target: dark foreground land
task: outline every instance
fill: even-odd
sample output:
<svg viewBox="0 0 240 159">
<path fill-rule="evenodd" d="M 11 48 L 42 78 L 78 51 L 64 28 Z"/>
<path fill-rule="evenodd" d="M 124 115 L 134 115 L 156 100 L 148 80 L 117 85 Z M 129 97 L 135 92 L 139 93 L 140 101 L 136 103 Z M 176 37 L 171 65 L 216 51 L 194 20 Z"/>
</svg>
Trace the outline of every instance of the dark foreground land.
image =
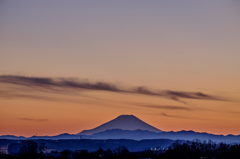
<svg viewBox="0 0 240 159">
<path fill-rule="evenodd" d="M 49 148 L 53 148 L 59 150 L 57 151 L 62 151 L 66 149 L 73 151 L 77 150 L 81 150 L 84 149 L 90 151 L 88 152 L 97 151 L 100 147 L 105 150 L 109 149 L 115 149 L 116 147 L 123 146 L 127 147 L 129 151 L 134 152 L 142 151 L 147 149 L 160 147 L 163 148 L 169 147 L 171 145 L 175 142 L 174 140 L 166 139 L 165 139 L 143 140 L 139 141 L 127 139 L 116 139 L 100 140 L 80 139 L 74 139 L 68 140 L 64 139 L 60 140 L 48 140 L 40 139 L 36 140 L 30 140 L 36 142 L 39 146 L 41 143 L 45 143 L 46 147 Z M 10 144 L 11 143 L 16 143 L 28 141 L 28 140 L 16 140 L 0 139 L 0 146 L 6 146 Z M 183 140 L 180 141 L 183 142 Z"/>
<path fill-rule="evenodd" d="M 85 149 L 73 151 L 67 149 L 60 151 L 54 151 L 50 153 L 43 152 L 47 148 L 45 143 L 38 144 L 37 142 L 31 140 L 29 141 L 25 141 L 25 145 L 19 150 L 19 153 L 10 155 L 8 154 L 1 154 L 0 158 L 5 159 L 101 159 L 161 159 L 240 159 L 240 144 L 231 145 L 223 143 L 217 144 L 210 141 L 206 142 L 205 141 L 201 142 L 199 140 L 193 141 L 176 141 L 167 148 L 158 148 L 143 150 L 145 151 L 131 152 L 126 146 L 119 146 L 113 149 L 108 149 L 106 150 L 100 147 L 97 151 L 89 151 Z"/>
</svg>

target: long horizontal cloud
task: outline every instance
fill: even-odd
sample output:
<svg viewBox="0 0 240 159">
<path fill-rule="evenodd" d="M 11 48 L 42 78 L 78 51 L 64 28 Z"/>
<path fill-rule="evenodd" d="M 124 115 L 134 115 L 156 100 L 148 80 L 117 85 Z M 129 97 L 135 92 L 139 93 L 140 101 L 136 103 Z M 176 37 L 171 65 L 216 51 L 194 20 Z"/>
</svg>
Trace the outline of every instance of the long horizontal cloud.
<svg viewBox="0 0 240 159">
<path fill-rule="evenodd" d="M 190 111 L 190 109 L 186 107 L 178 106 L 174 106 L 168 105 L 170 106 L 164 105 L 143 105 L 142 104 L 138 105 L 138 106 L 150 108 L 161 109 L 176 110 L 181 110 Z"/>
<path fill-rule="evenodd" d="M 49 120 L 47 119 L 40 119 L 26 118 L 20 118 L 18 119 L 26 121 L 39 122 L 45 122 Z"/>
<path fill-rule="evenodd" d="M 75 79 L 67 78 L 52 78 L 30 77 L 21 76 L 7 75 L 1 75 L 0 78 L 0 83 L 7 84 L 11 84 L 28 87 L 31 88 L 38 90 L 44 89 L 50 91 L 57 91 L 61 93 L 63 93 L 67 90 L 76 91 L 81 90 L 102 91 L 106 91 L 120 93 L 128 93 L 145 95 L 150 96 L 156 96 L 166 98 L 177 101 L 182 102 L 180 98 L 188 99 L 211 100 L 223 100 L 221 98 L 209 95 L 199 92 L 184 92 L 176 91 L 164 90 L 154 91 L 150 90 L 145 87 L 142 86 L 133 88 L 120 88 L 116 85 L 104 82 L 99 82 L 91 83 L 87 81 L 83 81 Z"/>
<path fill-rule="evenodd" d="M 1 76 L 0 77 L 0 82 L 5 83 L 7 83 L 19 85 L 30 87 L 37 87 L 49 89 L 54 87 L 63 88 L 79 89 L 98 90 L 106 91 L 119 92 L 123 92 L 123 90 L 119 90 L 116 86 L 106 83 L 101 82 L 93 83 L 83 82 L 72 79 L 62 78 L 41 78 L 35 77 L 15 76 L 9 76 L 3 75 Z"/>
</svg>

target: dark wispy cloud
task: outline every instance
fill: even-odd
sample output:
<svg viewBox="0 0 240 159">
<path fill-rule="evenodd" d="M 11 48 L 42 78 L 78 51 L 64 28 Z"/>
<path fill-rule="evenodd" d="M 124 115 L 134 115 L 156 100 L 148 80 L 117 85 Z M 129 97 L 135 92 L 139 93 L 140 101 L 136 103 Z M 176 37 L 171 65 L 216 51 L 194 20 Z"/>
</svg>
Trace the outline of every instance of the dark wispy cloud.
<svg viewBox="0 0 240 159">
<path fill-rule="evenodd" d="M 4 75 L 0 76 L 0 82 L 2 83 L 6 83 L 24 86 L 30 87 L 41 88 L 49 89 L 54 88 L 59 88 L 78 89 L 97 90 L 107 91 L 118 92 L 123 92 L 123 90 L 118 89 L 116 86 L 108 83 L 100 82 L 92 83 L 81 81 L 76 80 L 78 79 L 64 78 L 45 78 L 33 77 L 17 76 L 13 76 Z"/>
<path fill-rule="evenodd" d="M 190 118 L 189 118 L 181 116 L 169 115 L 163 112 L 159 115 L 161 115 L 166 117 L 177 118 L 188 119 L 192 119 Z"/>
<path fill-rule="evenodd" d="M 26 118 L 20 118 L 18 119 L 26 121 L 39 122 L 45 122 L 50 120 L 47 119 L 40 119 Z"/>
<path fill-rule="evenodd" d="M 169 96 L 181 98 L 197 99 L 213 100 L 218 98 L 205 94 L 204 94 L 200 92 L 182 92 L 172 91 L 166 90 L 168 91 L 164 91 L 165 94 Z"/>
<path fill-rule="evenodd" d="M 181 98 L 188 99 L 211 100 L 215 100 L 224 101 L 223 99 L 218 97 L 206 94 L 199 92 L 187 92 L 175 91 L 165 90 L 153 91 L 148 89 L 148 88 L 141 86 L 133 88 L 121 88 L 118 86 L 110 83 L 102 82 L 98 82 L 92 83 L 85 80 L 86 81 L 76 79 L 68 78 L 50 78 L 34 77 L 30 77 L 11 75 L 1 75 L 0 78 L 0 83 L 7 84 L 12 84 L 27 87 L 35 90 L 42 91 L 54 91 L 60 93 L 62 93 L 72 91 L 88 90 L 91 91 L 106 91 L 120 93 L 128 93 L 145 95 L 150 96 L 156 96 L 166 98 L 180 102 L 186 104 L 186 103 L 180 100 Z"/>
<path fill-rule="evenodd" d="M 181 110 L 190 111 L 191 109 L 186 107 L 180 106 L 176 106 L 168 105 L 170 106 L 166 105 L 147 105 L 139 104 L 138 106 L 150 108 L 161 109 L 176 110 Z"/>
</svg>

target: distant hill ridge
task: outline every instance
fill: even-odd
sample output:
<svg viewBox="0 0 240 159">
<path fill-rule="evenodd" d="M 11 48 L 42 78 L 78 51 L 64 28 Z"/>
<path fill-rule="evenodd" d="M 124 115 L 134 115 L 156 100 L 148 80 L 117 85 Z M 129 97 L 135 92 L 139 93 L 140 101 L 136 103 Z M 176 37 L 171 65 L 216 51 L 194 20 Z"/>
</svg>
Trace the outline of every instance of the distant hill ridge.
<svg viewBox="0 0 240 159">
<path fill-rule="evenodd" d="M 95 128 L 90 130 L 84 130 L 81 132 L 77 134 L 80 135 L 92 135 L 96 133 L 102 132 L 108 130 L 114 129 L 129 130 L 147 130 L 149 131 L 159 133 L 157 132 L 162 132 L 162 131 L 146 123 L 135 116 L 133 115 L 121 115 L 116 118 Z"/>
<path fill-rule="evenodd" d="M 192 131 L 184 131 L 184 130 L 176 132 L 170 131 L 172 132 L 163 132 L 157 133 L 146 130 L 133 130 L 135 131 L 117 129 L 113 129 L 111 130 L 107 130 L 102 132 L 96 133 L 92 135 L 92 139 L 132 139 L 136 140 L 153 139 L 162 139 L 181 140 L 187 140 L 191 141 L 196 139 L 203 140 L 201 141 L 206 140 L 206 141 L 211 140 L 215 142 L 219 142 L 236 143 L 240 143 L 240 135 L 229 135 L 223 136 L 225 135 L 217 135 L 205 133 L 201 133 Z"/>
</svg>

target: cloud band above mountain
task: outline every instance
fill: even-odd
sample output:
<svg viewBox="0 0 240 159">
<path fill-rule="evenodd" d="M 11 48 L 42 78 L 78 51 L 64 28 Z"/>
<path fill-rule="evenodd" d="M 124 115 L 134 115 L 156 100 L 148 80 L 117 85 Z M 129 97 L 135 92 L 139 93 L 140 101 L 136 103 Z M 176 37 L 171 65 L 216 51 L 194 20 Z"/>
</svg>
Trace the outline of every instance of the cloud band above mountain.
<svg viewBox="0 0 240 159">
<path fill-rule="evenodd" d="M 35 90 L 41 91 L 43 89 L 50 91 L 56 91 L 62 93 L 63 93 L 67 90 L 74 91 L 86 90 L 93 91 L 104 91 L 120 93 L 127 93 L 143 95 L 152 96 L 156 96 L 166 98 L 177 101 L 181 102 L 180 98 L 188 99 L 211 100 L 216 100 L 223 101 L 223 99 L 218 97 L 206 94 L 199 92 L 186 92 L 166 90 L 153 91 L 148 89 L 148 88 L 142 86 L 129 88 L 120 88 L 119 86 L 109 83 L 103 82 L 99 82 L 91 83 L 87 81 L 82 81 L 77 79 L 67 78 L 50 78 L 34 77 L 30 77 L 11 75 L 1 75 L 0 78 L 0 83 L 5 84 L 10 84 L 22 86 L 31 88 Z"/>
</svg>

